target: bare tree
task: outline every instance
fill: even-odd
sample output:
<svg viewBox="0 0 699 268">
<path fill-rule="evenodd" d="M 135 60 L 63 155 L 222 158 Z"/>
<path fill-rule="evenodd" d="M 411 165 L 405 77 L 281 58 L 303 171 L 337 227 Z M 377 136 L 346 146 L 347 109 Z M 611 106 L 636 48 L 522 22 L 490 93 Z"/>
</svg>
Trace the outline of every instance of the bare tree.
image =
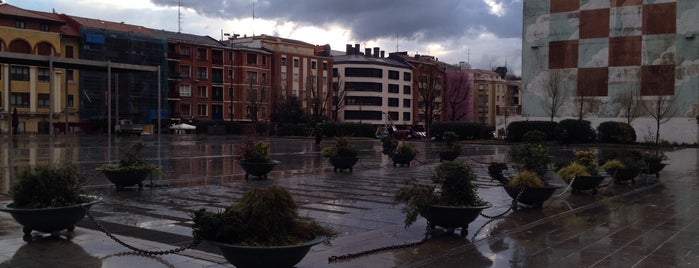
<svg viewBox="0 0 699 268">
<path fill-rule="evenodd" d="M 591 92 L 594 91 L 593 84 L 591 80 L 583 78 L 582 79 L 578 78 L 578 86 L 575 91 L 574 102 L 576 110 L 576 117 L 578 117 L 578 120 L 583 120 L 586 115 L 590 113 L 594 113 L 597 107 L 596 103 L 596 99 L 592 96 Z"/>
<path fill-rule="evenodd" d="M 417 84 L 418 106 L 418 113 L 424 116 L 425 124 L 425 128 L 428 136 L 434 118 L 439 116 L 444 106 L 440 105 L 440 101 L 444 73 L 437 65 L 424 63 L 417 66 L 415 70 L 415 75 Z"/>
<path fill-rule="evenodd" d="M 339 112 L 345 104 L 345 98 L 347 89 L 345 87 L 344 79 L 338 74 L 337 81 L 333 83 L 332 101 L 333 107 L 333 112 L 332 117 L 333 121 L 337 121 L 338 119 Z"/>
<path fill-rule="evenodd" d="M 551 122 L 553 122 L 555 116 L 557 116 L 560 110 L 563 105 L 568 94 L 568 86 L 567 79 L 563 71 L 559 70 L 548 70 L 548 76 L 544 88 L 546 95 L 547 99 L 545 100 L 548 114 L 549 113 Z"/>
<path fill-rule="evenodd" d="M 323 120 L 323 117 L 326 113 L 327 104 L 332 92 L 329 90 L 325 90 L 317 85 L 317 78 L 314 76 L 307 78 L 305 85 L 306 93 L 306 100 L 309 107 L 307 108 L 311 111 L 309 113 L 311 117 L 312 125 L 315 126 Z"/>
<path fill-rule="evenodd" d="M 639 117 L 643 115 L 644 110 L 639 103 L 639 97 L 638 84 L 634 82 L 633 84 L 626 86 L 623 91 L 618 94 L 615 98 L 615 102 L 619 104 L 623 113 L 622 115 L 625 119 L 626 123 L 630 125 L 632 121 Z"/>
<path fill-rule="evenodd" d="M 677 109 L 675 103 L 675 95 L 656 95 L 648 98 L 642 98 L 638 101 L 642 104 L 641 105 L 648 115 L 654 119 L 656 124 L 656 128 L 655 143 L 658 144 L 660 140 L 660 125 L 667 122 L 675 116 L 677 112 Z"/>
<path fill-rule="evenodd" d="M 249 79 L 249 83 L 247 93 L 247 110 L 248 116 L 254 124 L 258 121 L 258 111 L 262 108 L 263 104 L 267 91 L 267 83 L 264 79 L 260 81 L 259 85 L 256 85 L 257 81 L 254 79 Z"/>
<path fill-rule="evenodd" d="M 460 120 L 466 116 L 466 112 L 465 109 L 460 109 L 468 98 L 472 89 L 472 84 L 466 72 L 459 70 L 447 70 L 447 82 L 444 99 L 444 109 L 448 112 L 445 119 L 449 121 L 456 121 Z"/>
</svg>

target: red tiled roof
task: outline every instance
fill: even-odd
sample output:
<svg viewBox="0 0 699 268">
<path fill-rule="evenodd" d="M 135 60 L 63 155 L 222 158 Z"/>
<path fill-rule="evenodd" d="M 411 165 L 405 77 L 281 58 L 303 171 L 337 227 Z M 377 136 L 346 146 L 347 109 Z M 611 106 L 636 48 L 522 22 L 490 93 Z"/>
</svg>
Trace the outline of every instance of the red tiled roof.
<svg viewBox="0 0 699 268">
<path fill-rule="evenodd" d="M 13 6 L 9 4 L 4 3 L 0 5 L 0 14 L 5 15 L 19 17 L 28 18 L 45 21 L 56 23 L 60 24 L 65 22 L 59 19 L 55 18 L 51 16 L 47 16 L 39 13 L 28 10 L 23 9 Z"/>
<path fill-rule="evenodd" d="M 94 28 L 117 31 L 138 33 L 153 36 L 157 36 L 157 34 L 154 30 L 141 26 L 122 23 L 113 22 L 75 16 L 71 15 L 66 16 L 83 26 Z"/>
</svg>

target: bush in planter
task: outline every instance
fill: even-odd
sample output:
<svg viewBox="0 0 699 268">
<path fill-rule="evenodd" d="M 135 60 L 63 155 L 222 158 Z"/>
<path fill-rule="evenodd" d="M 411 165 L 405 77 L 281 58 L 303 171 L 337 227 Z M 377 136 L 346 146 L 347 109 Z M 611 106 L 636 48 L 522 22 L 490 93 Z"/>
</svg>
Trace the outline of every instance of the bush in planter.
<svg viewBox="0 0 699 268">
<path fill-rule="evenodd" d="M 61 162 L 51 165 L 41 165 L 34 167 L 27 167 L 22 170 L 18 176 L 18 180 L 12 185 L 9 192 L 13 199 L 15 207 L 20 208 L 43 208 L 60 207 L 89 202 L 93 200 L 81 194 L 81 188 L 84 182 L 77 167 L 68 162 Z"/>
<path fill-rule="evenodd" d="M 241 151 L 240 160 L 248 162 L 260 162 L 264 163 L 272 161 L 271 159 L 269 147 L 269 143 L 262 141 L 256 141 L 251 137 L 245 137 L 241 144 Z"/>
<path fill-rule="evenodd" d="M 395 154 L 398 155 L 416 155 L 418 152 L 414 147 L 412 144 L 401 141 L 398 145 L 395 151 Z"/>
<path fill-rule="evenodd" d="M 356 149 L 351 145 L 351 140 L 347 137 L 337 137 L 335 146 L 331 147 L 324 147 L 320 154 L 324 157 L 347 157 L 352 158 L 357 157 L 358 153 Z"/>
<path fill-rule="evenodd" d="M 381 138 L 382 150 L 382 154 L 387 155 L 391 155 L 394 153 L 398 146 L 398 141 L 395 139 L 389 136 Z"/>
<path fill-rule="evenodd" d="M 394 202 L 406 204 L 402 211 L 406 214 L 405 223 L 406 228 L 416 221 L 418 215 L 422 213 L 429 207 L 434 205 L 457 206 L 467 206 L 474 207 L 487 205 L 484 201 L 480 199 L 476 192 L 477 188 L 472 182 L 476 177 L 471 167 L 464 163 L 456 161 L 445 162 L 437 166 L 431 179 L 434 185 L 427 185 L 419 184 L 414 180 L 408 180 L 396 193 Z"/>
<path fill-rule="evenodd" d="M 542 187 L 546 184 L 537 173 L 532 171 L 526 170 L 522 170 L 524 171 L 519 171 L 516 175 L 509 180 L 507 186 L 518 189 L 522 187 L 529 188 L 533 188 Z"/>
<path fill-rule="evenodd" d="M 575 177 L 584 176 L 597 176 L 599 172 L 599 168 L 597 164 L 596 154 L 594 151 L 584 150 L 580 150 L 575 152 L 574 160 L 567 165 L 562 168 L 558 170 L 558 174 L 568 183 Z"/>
<path fill-rule="evenodd" d="M 546 174 L 550 160 L 548 147 L 539 143 L 526 143 L 512 146 L 512 147 L 509 153 L 516 169 L 520 171 L 525 170 L 534 172 L 543 179 Z"/>
<path fill-rule="evenodd" d="M 141 151 L 144 147 L 143 143 L 138 142 L 129 147 L 121 147 L 121 153 L 124 157 L 120 159 L 118 165 L 112 164 L 105 164 L 99 167 L 98 170 L 105 171 L 125 171 L 129 170 L 134 171 L 159 171 L 160 167 L 156 165 L 150 163 L 143 158 Z"/>
</svg>

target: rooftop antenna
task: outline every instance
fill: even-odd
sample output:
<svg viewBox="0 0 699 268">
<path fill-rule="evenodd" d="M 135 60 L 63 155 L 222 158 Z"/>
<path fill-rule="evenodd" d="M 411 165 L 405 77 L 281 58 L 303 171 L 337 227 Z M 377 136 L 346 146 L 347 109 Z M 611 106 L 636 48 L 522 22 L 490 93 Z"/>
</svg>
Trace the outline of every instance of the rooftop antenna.
<svg viewBox="0 0 699 268">
<path fill-rule="evenodd" d="M 399 52 L 399 46 L 398 33 L 396 33 L 396 52 Z"/>
<path fill-rule="evenodd" d="M 253 0 L 252 3 L 252 16 L 253 28 L 252 26 L 253 30 L 253 38 L 255 35 L 255 29 L 254 25 L 255 13 L 255 0 Z"/>
<path fill-rule="evenodd" d="M 178 33 L 182 32 L 181 31 L 181 21 L 182 17 L 181 10 L 181 2 L 182 1 L 178 0 Z"/>
<path fill-rule="evenodd" d="M 470 48 L 468 48 L 467 51 L 467 61 L 470 65 Z"/>
</svg>

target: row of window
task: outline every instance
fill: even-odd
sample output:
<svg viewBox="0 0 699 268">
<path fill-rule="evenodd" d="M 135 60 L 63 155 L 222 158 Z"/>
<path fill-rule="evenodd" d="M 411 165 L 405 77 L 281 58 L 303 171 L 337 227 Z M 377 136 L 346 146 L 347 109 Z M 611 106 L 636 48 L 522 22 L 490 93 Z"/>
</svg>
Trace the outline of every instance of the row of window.
<svg viewBox="0 0 699 268">
<path fill-rule="evenodd" d="M 11 92 L 10 97 L 10 105 L 14 107 L 27 107 L 27 108 L 31 106 L 31 102 L 30 93 Z M 42 108 L 50 108 L 50 95 L 41 93 L 37 95 L 37 107 Z M 74 95 L 68 95 L 67 102 L 68 107 L 74 107 Z M 0 107 L 2 104 L 1 95 L 0 97 Z"/>
<path fill-rule="evenodd" d="M 211 109 L 212 117 L 215 118 L 223 119 L 223 105 L 215 104 L 211 105 Z M 209 111 L 207 104 L 196 104 L 197 107 L 195 115 L 198 116 L 209 116 Z M 180 114 L 184 116 L 193 115 L 191 109 L 191 105 L 188 103 L 180 103 Z M 267 107 L 260 107 L 258 112 L 263 116 L 267 115 Z M 233 104 L 228 104 L 228 114 L 232 116 L 234 113 L 234 108 Z M 249 115 L 252 113 L 250 107 L 246 105 L 246 114 Z"/>
<path fill-rule="evenodd" d="M 30 68 L 26 66 L 14 66 L 14 65 L 10 67 L 10 80 L 15 81 L 30 81 Z M 39 67 L 37 71 L 37 80 L 40 82 L 50 82 L 50 72 L 49 68 L 43 68 Z M 69 81 L 73 81 L 74 77 L 74 73 L 72 69 L 65 70 L 67 79 Z M 2 70 L 0 65 L 0 79 L 2 79 Z"/>
<path fill-rule="evenodd" d="M 16 20 L 15 23 L 15 28 L 25 29 L 26 28 L 26 24 L 25 21 L 21 20 Z M 50 28 L 49 24 L 45 23 L 41 23 L 39 26 L 39 30 L 42 31 L 47 32 L 51 29 Z"/>
<path fill-rule="evenodd" d="M 293 67 L 295 68 L 299 68 L 300 64 L 300 59 L 298 58 L 293 58 Z M 286 56 L 282 56 L 281 59 L 281 66 L 287 66 L 287 58 Z M 317 69 L 317 62 L 316 60 L 312 60 L 311 63 L 311 69 Z M 323 70 L 326 70 L 328 67 L 328 63 L 327 61 L 323 61 L 322 66 Z"/>
<path fill-rule="evenodd" d="M 345 90 L 350 91 L 362 91 L 379 92 L 383 92 L 383 83 L 367 82 L 345 82 Z M 399 85 L 395 84 L 388 84 L 388 93 L 400 93 L 400 89 Z M 403 88 L 403 94 L 411 94 L 411 86 L 405 85 Z"/>
<path fill-rule="evenodd" d="M 196 97 L 203 98 L 207 98 L 211 95 L 213 101 L 224 101 L 223 87 L 215 86 L 211 87 L 211 93 L 209 95 L 209 90 L 207 86 L 197 86 Z M 180 84 L 179 93 L 180 97 L 192 97 L 192 90 L 190 84 Z M 228 92 L 228 96 L 233 99 L 234 93 L 233 87 L 229 87 Z M 266 98 L 266 94 L 261 94 L 260 100 L 264 101 Z"/>
<path fill-rule="evenodd" d="M 379 78 L 383 78 L 383 70 L 376 68 L 357 68 L 349 67 L 344 69 L 344 73 L 345 77 L 360 77 Z M 388 79 L 393 80 L 399 80 L 400 72 L 392 70 L 388 70 Z M 403 72 L 403 81 L 411 81 L 411 72 Z M 334 68 L 333 71 L 336 77 L 338 73 L 337 68 Z"/>
</svg>

